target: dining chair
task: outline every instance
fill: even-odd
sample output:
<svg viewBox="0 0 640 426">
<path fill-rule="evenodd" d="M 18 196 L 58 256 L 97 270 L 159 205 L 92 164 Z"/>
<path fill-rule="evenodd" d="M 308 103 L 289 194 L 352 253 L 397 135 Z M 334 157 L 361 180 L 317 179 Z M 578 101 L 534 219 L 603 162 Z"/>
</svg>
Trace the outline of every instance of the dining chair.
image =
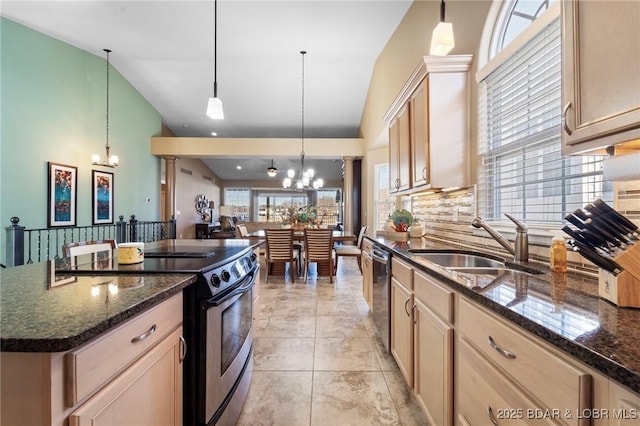
<svg viewBox="0 0 640 426">
<path fill-rule="evenodd" d="M 267 265 L 266 283 L 270 275 L 274 272 L 276 267 L 282 267 L 282 271 L 284 276 L 286 266 L 288 263 L 292 283 L 295 283 L 295 275 L 299 268 L 299 253 L 293 249 L 293 229 L 265 229 L 266 243 L 265 261 Z M 294 269 L 294 263 L 296 266 Z"/>
<path fill-rule="evenodd" d="M 357 238 L 356 245 L 347 245 L 343 244 L 335 247 L 335 271 L 337 274 L 338 262 L 340 256 L 349 257 L 356 257 L 361 274 L 362 274 L 361 256 L 362 254 L 362 242 L 368 228 L 366 225 L 361 227 Z"/>
<path fill-rule="evenodd" d="M 113 251 L 116 247 L 116 240 L 93 240 L 91 241 L 82 241 L 69 243 L 62 245 L 62 252 L 65 257 L 75 256 L 104 251 L 110 251 L 110 257 L 113 257 Z"/>
<path fill-rule="evenodd" d="M 247 238 L 247 237 L 249 233 L 246 227 L 246 225 L 242 224 L 238 224 L 236 227 L 236 232 L 237 238 L 244 239 L 242 238 Z"/>
<path fill-rule="evenodd" d="M 333 229 L 304 229 L 305 242 L 304 249 L 305 256 L 304 271 L 304 278 L 306 284 L 310 263 L 317 263 L 317 275 L 324 275 L 324 271 L 329 275 L 330 283 L 333 283 L 334 268 L 333 259 Z"/>
</svg>

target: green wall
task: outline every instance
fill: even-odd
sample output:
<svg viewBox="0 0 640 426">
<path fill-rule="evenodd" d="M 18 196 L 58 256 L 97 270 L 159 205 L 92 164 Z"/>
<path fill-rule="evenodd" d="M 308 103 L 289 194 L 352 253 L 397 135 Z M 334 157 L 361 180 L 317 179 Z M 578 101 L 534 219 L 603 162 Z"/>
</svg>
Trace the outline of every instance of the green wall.
<svg viewBox="0 0 640 426">
<path fill-rule="evenodd" d="M 97 153 L 105 157 L 106 125 L 106 60 L 103 52 L 97 56 L 25 27 L 6 19 L 0 18 L 0 64 L 1 68 L 0 97 L 0 262 L 5 260 L 5 227 L 10 225 L 10 217 L 20 217 L 20 225 L 31 229 L 47 227 L 47 178 L 49 161 L 78 167 L 77 226 L 91 225 L 91 170 L 95 169 L 114 173 L 114 212 L 116 221 L 121 214 L 127 219 L 134 213 L 139 220 L 160 220 L 160 160 L 150 154 L 150 137 L 161 135 L 161 115 L 120 74 L 112 65 L 110 72 L 110 89 L 109 140 L 112 153 L 120 156 L 120 166 L 114 169 L 91 166 L 91 154 Z M 110 55 L 112 64 L 118 53 L 114 52 Z"/>
</svg>

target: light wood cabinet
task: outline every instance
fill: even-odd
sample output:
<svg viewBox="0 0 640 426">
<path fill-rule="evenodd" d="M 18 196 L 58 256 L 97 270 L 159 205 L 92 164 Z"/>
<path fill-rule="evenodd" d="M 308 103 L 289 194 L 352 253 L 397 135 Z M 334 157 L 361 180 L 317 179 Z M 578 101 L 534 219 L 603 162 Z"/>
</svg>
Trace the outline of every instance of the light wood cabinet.
<svg viewBox="0 0 640 426">
<path fill-rule="evenodd" d="M 522 401 L 523 405 L 504 405 L 500 408 L 510 407 L 516 409 L 523 408 L 523 415 L 528 414 L 527 409 L 531 408 L 528 401 L 539 401 L 543 409 L 562 409 L 553 420 L 561 424 L 580 426 L 591 425 L 591 420 L 578 414 L 594 408 L 593 378 L 589 371 L 560 357 L 545 344 L 534 341 L 532 337 L 519 331 L 511 325 L 462 297 L 459 302 L 459 313 L 457 321 L 457 328 L 460 341 L 468 342 L 488 365 L 493 366 L 494 372 L 488 375 L 501 375 L 505 380 L 513 383 L 524 392 L 526 401 Z M 464 394 L 463 373 L 459 373 L 458 391 Z M 458 362 L 461 367 L 466 362 L 464 352 L 458 354 Z M 465 408 L 464 404 L 459 402 L 459 415 Z M 535 420 L 524 417 L 529 421 Z"/>
<path fill-rule="evenodd" d="M 609 391 L 609 406 L 607 416 L 610 419 L 609 426 L 633 426 L 640 424 L 640 396 L 624 388 L 618 384 L 610 380 Z"/>
<path fill-rule="evenodd" d="M 54 353 L 26 353 L 4 352 L 0 358 L 2 378 L 0 421 L 3 425 L 50 425 L 61 426 L 86 425 L 179 425 L 182 421 L 182 362 L 187 349 L 182 338 L 182 292 L 127 321 L 118 327 L 71 351 Z"/>
<path fill-rule="evenodd" d="M 455 293 L 442 285 L 432 278 L 420 272 L 414 272 L 414 307 L 413 311 L 414 325 L 414 393 L 419 404 L 428 417 L 430 425 L 453 425 L 454 359 L 454 342 L 453 309 Z"/>
<path fill-rule="evenodd" d="M 122 426 L 159 425 L 168 425 L 177 426 L 182 424 L 182 365 L 183 348 L 181 341 L 182 327 L 180 327 L 150 350 L 142 357 L 84 403 L 69 416 L 69 426 L 102 426 L 117 425 Z"/>
<path fill-rule="evenodd" d="M 369 311 L 373 311 L 373 261 L 369 253 L 363 250 L 361 259 L 362 263 L 362 275 L 363 283 L 362 290 L 363 296 L 369 307 Z"/>
<path fill-rule="evenodd" d="M 428 417 L 430 425 L 451 425 L 453 412 L 453 344 L 454 328 L 439 318 L 424 304 L 416 298 L 414 302 L 413 316 L 414 320 L 414 393 L 419 404 Z"/>
<path fill-rule="evenodd" d="M 517 387 L 503 375 L 481 355 L 464 339 L 459 339 L 458 350 L 458 363 L 457 378 L 458 410 L 456 424 L 461 426 L 476 425 L 555 425 L 551 419 L 535 419 L 536 410 L 544 411 L 532 401 Z"/>
<path fill-rule="evenodd" d="M 562 86 L 563 116 L 562 124 L 563 154 L 580 153 L 640 138 L 640 42 L 640 1 L 604 1 L 564 0 L 562 4 L 562 73 Z M 602 23 L 615 23 L 608 26 Z"/>
<path fill-rule="evenodd" d="M 391 282 L 391 337 L 390 350 L 409 387 L 413 389 L 413 321 L 411 312 L 413 304 L 413 295 L 411 291 L 404 286 L 396 279 L 392 277 Z"/>
<path fill-rule="evenodd" d="M 404 105 L 400 110 L 390 126 L 389 131 L 389 173 L 390 183 L 389 187 L 391 193 L 407 190 L 410 186 L 410 162 L 409 158 L 410 152 L 410 111 L 408 105 Z"/>
<path fill-rule="evenodd" d="M 412 189 L 464 187 L 471 185 L 469 156 L 470 136 L 470 96 L 469 71 L 473 55 L 452 55 L 444 57 L 425 56 L 414 71 L 385 115 L 385 119 L 389 125 L 390 163 L 390 177 L 392 192 L 408 192 Z M 404 151 L 406 143 L 409 149 Z M 406 175 L 410 180 L 404 181 Z"/>
</svg>

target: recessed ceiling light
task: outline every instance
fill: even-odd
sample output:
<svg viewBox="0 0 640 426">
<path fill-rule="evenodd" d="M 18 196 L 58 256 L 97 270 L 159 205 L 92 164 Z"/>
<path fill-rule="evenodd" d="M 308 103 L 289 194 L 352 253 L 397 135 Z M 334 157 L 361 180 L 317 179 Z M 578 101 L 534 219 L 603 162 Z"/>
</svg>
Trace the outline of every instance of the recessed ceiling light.
<svg viewBox="0 0 640 426">
<path fill-rule="evenodd" d="M 239 165 L 235 167 L 238 169 L 236 170 L 241 170 L 242 168 L 243 167 Z"/>
<path fill-rule="evenodd" d="M 213 136 L 217 136 L 217 133 L 215 132 L 211 132 L 212 137 Z"/>
<path fill-rule="evenodd" d="M 183 124 L 182 127 L 184 128 L 188 128 L 188 124 Z"/>
</svg>

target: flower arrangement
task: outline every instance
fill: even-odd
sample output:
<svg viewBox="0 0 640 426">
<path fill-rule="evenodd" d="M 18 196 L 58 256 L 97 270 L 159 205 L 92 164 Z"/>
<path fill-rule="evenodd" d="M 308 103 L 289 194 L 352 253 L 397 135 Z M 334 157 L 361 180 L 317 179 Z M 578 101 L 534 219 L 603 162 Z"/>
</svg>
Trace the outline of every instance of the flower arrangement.
<svg viewBox="0 0 640 426">
<path fill-rule="evenodd" d="M 389 217 L 389 224 L 392 229 L 397 232 L 406 232 L 413 223 L 414 221 L 413 217 L 411 213 L 405 209 L 400 210 L 398 209 L 393 212 Z"/>
<path fill-rule="evenodd" d="M 286 210 L 282 223 L 284 225 L 288 225 L 306 227 L 312 227 L 320 225 L 322 222 L 322 218 L 318 218 L 317 208 L 311 205 L 299 208 L 292 206 Z"/>
</svg>

